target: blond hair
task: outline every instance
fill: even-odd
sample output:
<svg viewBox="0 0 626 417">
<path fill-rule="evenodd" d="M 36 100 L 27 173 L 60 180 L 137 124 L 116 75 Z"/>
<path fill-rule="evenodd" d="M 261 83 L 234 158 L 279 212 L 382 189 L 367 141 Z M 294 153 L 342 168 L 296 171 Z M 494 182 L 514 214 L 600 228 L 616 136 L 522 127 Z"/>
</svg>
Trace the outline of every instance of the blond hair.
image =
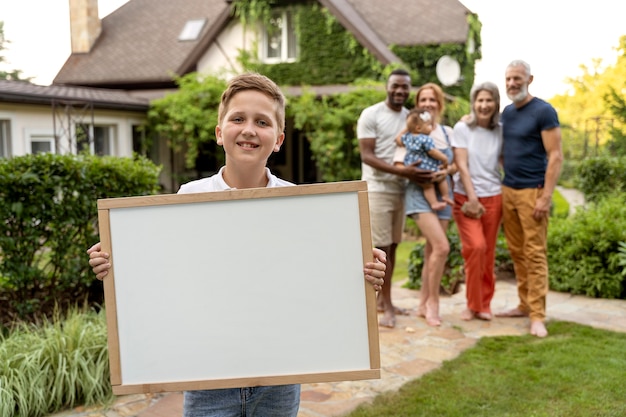
<svg viewBox="0 0 626 417">
<path fill-rule="evenodd" d="M 429 89 L 433 90 L 439 109 L 438 108 L 437 123 L 440 119 L 444 112 L 445 106 L 445 97 L 443 91 L 440 86 L 434 83 L 427 83 L 418 88 L 416 93 L 415 100 L 415 107 L 420 107 L 419 100 L 420 96 L 423 91 Z"/>
</svg>

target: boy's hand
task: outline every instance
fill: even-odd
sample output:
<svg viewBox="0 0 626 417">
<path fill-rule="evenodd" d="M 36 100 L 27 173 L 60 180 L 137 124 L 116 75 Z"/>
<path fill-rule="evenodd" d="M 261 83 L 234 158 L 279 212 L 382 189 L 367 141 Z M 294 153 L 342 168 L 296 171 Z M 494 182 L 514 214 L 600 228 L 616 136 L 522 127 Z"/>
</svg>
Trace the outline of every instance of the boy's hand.
<svg viewBox="0 0 626 417">
<path fill-rule="evenodd" d="M 373 252 L 374 262 L 370 262 L 366 263 L 364 270 L 365 275 L 365 279 L 373 285 L 375 290 L 378 291 L 382 290 L 382 285 L 384 284 L 384 280 L 386 268 L 386 256 L 385 252 L 377 248 L 373 248 Z"/>
<path fill-rule="evenodd" d="M 111 265 L 108 260 L 109 258 L 109 254 L 101 251 L 101 244 L 99 241 L 86 251 L 90 258 L 89 260 L 89 264 L 92 268 L 92 270 L 96 276 L 97 280 L 101 280 L 107 275 Z"/>
</svg>

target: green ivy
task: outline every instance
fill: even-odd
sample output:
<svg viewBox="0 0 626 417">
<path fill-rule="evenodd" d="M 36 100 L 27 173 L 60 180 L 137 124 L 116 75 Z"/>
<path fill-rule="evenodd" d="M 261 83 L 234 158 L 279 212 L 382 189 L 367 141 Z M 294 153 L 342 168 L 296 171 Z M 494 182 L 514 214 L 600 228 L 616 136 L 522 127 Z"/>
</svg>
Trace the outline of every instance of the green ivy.
<svg viewBox="0 0 626 417">
<path fill-rule="evenodd" d="M 364 108 L 372 104 L 385 99 L 385 93 L 383 89 L 371 85 L 359 88 L 347 93 L 329 95 L 319 98 L 312 92 L 306 91 L 299 97 L 289 97 L 288 115 L 294 118 L 294 124 L 296 128 L 303 131 L 309 141 L 319 171 L 323 180 L 327 182 L 359 179 L 361 174 L 361 164 L 358 140 L 355 132 L 357 119 Z"/>
<path fill-rule="evenodd" d="M 176 79 L 179 88 L 176 93 L 169 94 L 160 99 L 152 101 L 148 114 L 148 131 L 160 135 L 168 140 L 168 146 L 176 152 L 185 151 L 185 159 L 187 167 L 192 168 L 196 163 L 197 159 L 205 144 L 215 141 L 215 130 L 219 105 L 222 93 L 226 87 L 225 81 L 213 76 L 202 76 L 197 73 L 191 73 Z M 215 159 L 217 165 L 223 164 L 223 153 L 216 150 L 209 155 L 203 155 L 203 157 Z"/>
<path fill-rule="evenodd" d="M 239 60 L 245 69 L 262 73 L 270 78 L 280 85 L 324 85 L 353 83 L 356 79 L 381 79 L 382 66 L 366 49 L 362 47 L 350 33 L 344 29 L 334 16 L 330 15 L 324 7 L 314 4 L 307 6 L 295 6 L 291 8 L 295 18 L 295 24 L 300 46 L 300 54 L 297 61 L 292 63 L 264 64 L 258 61 L 257 57 L 249 52 L 241 52 Z"/>
</svg>

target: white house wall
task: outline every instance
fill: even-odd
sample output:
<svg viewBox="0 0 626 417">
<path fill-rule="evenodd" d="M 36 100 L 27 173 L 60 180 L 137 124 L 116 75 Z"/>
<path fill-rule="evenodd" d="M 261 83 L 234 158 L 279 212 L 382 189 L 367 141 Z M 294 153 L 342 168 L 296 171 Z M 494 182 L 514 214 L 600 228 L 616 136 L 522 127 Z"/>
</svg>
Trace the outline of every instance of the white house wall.
<svg viewBox="0 0 626 417">
<path fill-rule="evenodd" d="M 240 22 L 233 20 L 218 36 L 205 53 L 198 61 L 197 67 L 199 72 L 221 76 L 228 78 L 241 72 L 242 70 L 238 60 L 241 50 L 253 51 L 257 47 L 256 36 L 257 30 L 245 27 Z"/>
<path fill-rule="evenodd" d="M 47 105 L 39 105 L 0 103 L 0 120 L 10 120 L 11 156 L 19 156 L 31 153 L 31 140 L 32 136 L 55 138 L 55 124 L 52 107 Z M 133 125 L 140 125 L 145 119 L 145 115 L 132 112 L 109 110 L 94 110 L 93 124 L 97 125 L 110 126 L 112 129 L 111 154 L 115 156 L 130 157 L 133 151 L 132 134 Z M 68 120 L 61 122 L 57 119 L 56 126 L 57 134 L 60 139 L 58 153 L 70 153 L 70 148 L 67 136 Z M 82 117 L 80 121 L 90 125 L 92 121 L 90 114 Z"/>
</svg>

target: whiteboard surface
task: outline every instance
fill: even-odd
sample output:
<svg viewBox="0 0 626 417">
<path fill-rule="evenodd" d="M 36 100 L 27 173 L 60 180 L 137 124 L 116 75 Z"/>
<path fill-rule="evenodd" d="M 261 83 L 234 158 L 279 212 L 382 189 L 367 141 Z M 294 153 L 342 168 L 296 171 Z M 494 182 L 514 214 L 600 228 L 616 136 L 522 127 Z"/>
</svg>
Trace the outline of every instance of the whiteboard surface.
<svg viewBox="0 0 626 417">
<path fill-rule="evenodd" d="M 321 194 L 114 208 L 108 210 L 114 283 L 121 380 L 123 386 L 288 375 L 316 374 L 371 369 L 371 360 L 365 291 L 363 245 L 358 192 Z M 371 250 L 370 236 L 364 238 Z"/>
</svg>

